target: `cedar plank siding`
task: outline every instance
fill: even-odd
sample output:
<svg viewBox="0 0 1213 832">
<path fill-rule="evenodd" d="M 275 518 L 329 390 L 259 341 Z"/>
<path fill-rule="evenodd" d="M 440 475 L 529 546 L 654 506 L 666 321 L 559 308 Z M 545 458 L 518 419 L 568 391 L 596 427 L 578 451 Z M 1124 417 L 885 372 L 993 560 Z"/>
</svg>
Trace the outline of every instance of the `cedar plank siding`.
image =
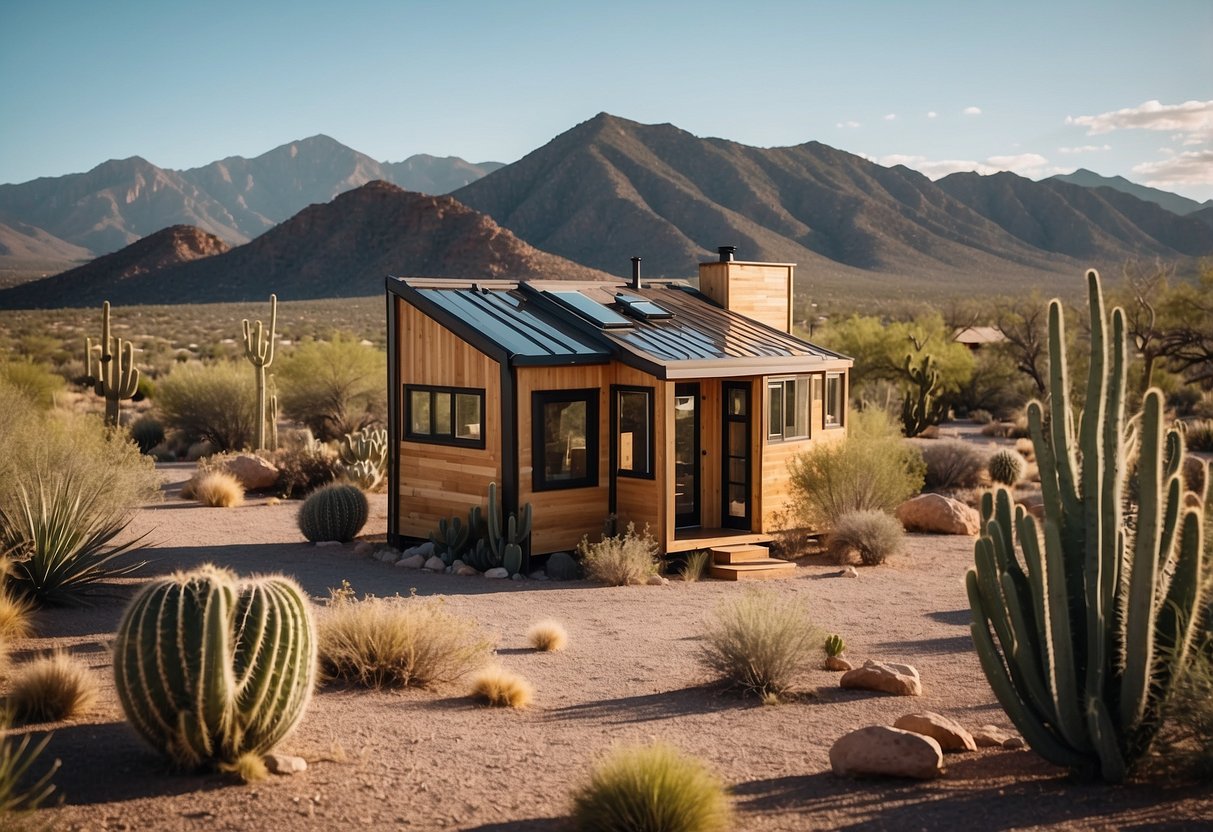
<svg viewBox="0 0 1213 832">
<path fill-rule="evenodd" d="M 673 383 L 664 382 L 645 372 L 617 363 L 613 384 L 652 388 L 654 399 L 654 423 L 651 427 L 654 432 L 654 478 L 650 479 L 620 476 L 616 477 L 616 514 L 620 532 L 629 522 L 634 523 L 638 532 L 648 526 L 650 533 L 659 543 L 672 538 L 673 526 L 668 521 L 673 515 L 673 489 L 666 479 L 672 479 L 672 467 L 669 462 L 673 459 L 672 433 L 668 429 L 673 417 Z M 616 442 L 616 436 L 607 435 L 606 442 Z"/>
</svg>

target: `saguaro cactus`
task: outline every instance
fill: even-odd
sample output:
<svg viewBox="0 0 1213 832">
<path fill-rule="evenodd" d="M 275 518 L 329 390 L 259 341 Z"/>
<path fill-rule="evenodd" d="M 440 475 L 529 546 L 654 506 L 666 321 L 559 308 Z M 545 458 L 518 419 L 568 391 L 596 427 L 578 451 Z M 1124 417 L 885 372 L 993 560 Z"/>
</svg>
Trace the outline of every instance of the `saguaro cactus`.
<svg viewBox="0 0 1213 832">
<path fill-rule="evenodd" d="M 182 768 L 235 764 L 245 754 L 266 754 L 297 725 L 310 699 L 315 682 L 316 639 L 306 596 L 293 581 L 278 575 L 242 581 L 229 571 L 209 565 L 190 573 L 179 573 L 153 581 L 138 594 L 125 612 L 116 636 L 113 665 L 118 696 L 131 726 L 149 743 Z"/>
<path fill-rule="evenodd" d="M 982 500 L 983 534 L 976 543 L 975 566 L 965 579 L 973 615 L 972 638 L 985 673 L 1001 704 L 1035 750 L 1053 762 L 1115 782 L 1123 780 L 1150 745 L 1160 725 L 1160 711 L 1186 658 L 1200 606 L 1203 494 L 1185 496 L 1180 475 L 1184 450 L 1177 431 L 1164 428 L 1162 393 L 1154 387 L 1145 393 L 1140 419 L 1125 423 L 1125 319 L 1122 309 L 1112 310 L 1110 335 L 1097 273 L 1087 272 L 1091 325 L 1091 357 L 1084 412 L 1076 434 L 1065 359 L 1062 307 L 1056 299 L 1049 308 L 1050 406 L 1048 425 L 1038 401 L 1028 407 L 1029 425 L 1041 475 L 1044 504 L 1043 530 L 1002 486 Z M 1139 454 L 1138 504 L 1125 508 L 1124 487 L 1134 446 Z M 1022 551 L 1022 564 L 1013 545 L 1017 537 Z"/>
<path fill-rule="evenodd" d="M 120 401 L 135 397 L 141 372 L 134 366 L 133 343 L 111 335 L 110 302 L 104 301 L 102 309 L 102 333 L 100 341 L 95 345 L 91 338 L 86 338 L 86 373 L 95 393 L 106 400 L 105 425 L 115 427 L 120 424 Z"/>
<path fill-rule="evenodd" d="M 908 390 L 903 401 L 902 420 L 906 436 L 911 437 L 919 435 L 929 427 L 939 424 L 946 412 L 946 404 L 940 396 L 940 374 L 934 367 L 934 358 L 928 354 L 923 356 L 921 363 L 916 368 L 912 363 L 912 355 L 906 354 L 904 370 L 914 386 Z"/>
<path fill-rule="evenodd" d="M 255 368 L 257 403 L 257 425 L 255 431 L 255 450 L 265 449 L 266 423 L 267 419 L 266 404 L 266 368 L 272 364 L 276 339 L 276 321 L 277 301 L 276 294 L 270 294 L 271 311 L 268 338 L 262 321 L 256 321 L 255 333 L 251 322 L 247 319 L 242 320 L 245 356 Z"/>
</svg>

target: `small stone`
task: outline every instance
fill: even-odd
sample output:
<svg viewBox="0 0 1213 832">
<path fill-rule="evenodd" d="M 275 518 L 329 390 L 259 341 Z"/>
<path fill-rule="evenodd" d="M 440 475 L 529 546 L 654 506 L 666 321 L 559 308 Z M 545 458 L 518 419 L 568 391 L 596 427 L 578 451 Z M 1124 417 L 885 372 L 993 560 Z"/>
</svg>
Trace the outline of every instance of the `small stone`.
<svg viewBox="0 0 1213 832">
<path fill-rule="evenodd" d="M 526 579 L 525 576 L 520 573 L 516 573 L 510 576 L 512 581 L 522 581 Z"/>
<path fill-rule="evenodd" d="M 553 580 L 562 581 L 579 579 L 583 573 L 579 563 L 573 556 L 566 552 L 558 552 L 550 555 L 545 570 L 548 577 Z"/>
<path fill-rule="evenodd" d="M 446 565 L 442 560 L 436 556 L 431 556 L 424 563 L 423 568 L 435 572 L 442 572 L 446 569 Z"/>
<path fill-rule="evenodd" d="M 542 568 L 534 571 L 528 575 L 528 579 L 539 581 L 547 581 L 549 579 L 546 573 Z"/>
<path fill-rule="evenodd" d="M 434 545 L 432 541 L 428 541 L 405 550 L 403 554 L 407 556 L 420 555 L 424 558 L 427 558 L 433 554 L 434 550 Z"/>
<path fill-rule="evenodd" d="M 978 747 L 1002 747 L 1005 742 L 1010 739 L 1013 735 L 1001 728 L 991 724 L 981 726 L 972 732 L 975 742 Z"/>
<path fill-rule="evenodd" d="M 372 556 L 380 560 L 385 560 L 380 556 L 385 551 L 393 551 L 391 550 L 382 550 L 376 554 L 374 544 L 367 541 L 361 541 L 354 547 L 354 554 L 361 557 Z M 393 553 L 393 562 L 395 558 L 395 553 Z"/>
<path fill-rule="evenodd" d="M 944 752 L 977 751 L 977 745 L 972 735 L 955 721 L 935 712 L 922 712 L 904 715 L 895 721 L 894 727 L 931 737 L 937 741 Z"/>
<path fill-rule="evenodd" d="M 395 564 L 398 567 L 413 569 L 421 569 L 425 564 L 425 557 L 420 554 L 412 554 L 414 555 L 404 557 Z"/>
<path fill-rule="evenodd" d="M 645 583 L 650 586 L 663 586 L 669 584 L 669 580 L 660 575 L 650 575 Z"/>
<path fill-rule="evenodd" d="M 859 578 L 859 573 L 855 566 L 848 566 L 836 573 L 839 577 L 852 578 Z"/>
<path fill-rule="evenodd" d="M 459 568 L 466 565 L 461 559 L 457 559 L 452 562 L 450 569 L 453 573 L 457 573 Z"/>
<path fill-rule="evenodd" d="M 458 576 L 476 576 L 480 574 L 479 571 L 472 567 L 465 564 L 461 564 L 458 568 L 454 570 L 454 574 Z"/>
<path fill-rule="evenodd" d="M 827 656 L 825 663 L 826 669 L 832 671 L 849 671 L 853 669 L 852 664 L 846 659 L 840 656 Z"/>
<path fill-rule="evenodd" d="M 267 768 L 271 773 L 281 775 L 290 775 L 306 771 L 307 763 L 305 759 L 301 757 L 283 754 L 272 753 L 266 755 L 264 759 Z"/>
<path fill-rule="evenodd" d="M 934 739 L 915 733 L 885 726 L 870 726 L 850 732 L 834 743 L 829 753 L 832 770 L 838 776 L 858 776 L 873 775 L 903 777 L 919 779 L 935 779 L 943 773 L 943 754 L 939 744 Z"/>
<path fill-rule="evenodd" d="M 1026 743 L 1021 737 L 1015 736 L 1011 736 L 1002 743 L 1002 748 L 1009 750 L 1021 750 L 1026 748 Z"/>
<path fill-rule="evenodd" d="M 395 563 L 399 558 L 399 553 L 391 548 L 384 548 L 373 553 L 372 557 L 376 560 L 387 563 Z M 354 552 L 357 554 L 357 547 Z"/>
<path fill-rule="evenodd" d="M 483 573 L 485 578 L 496 579 L 505 579 L 510 577 L 508 571 L 503 567 L 498 567 L 487 570 Z"/>
<path fill-rule="evenodd" d="M 921 680 L 916 669 L 908 665 L 876 662 L 869 659 L 860 667 L 844 673 L 840 680 L 840 686 L 844 688 L 869 690 L 905 696 L 918 696 L 922 694 Z"/>
</svg>

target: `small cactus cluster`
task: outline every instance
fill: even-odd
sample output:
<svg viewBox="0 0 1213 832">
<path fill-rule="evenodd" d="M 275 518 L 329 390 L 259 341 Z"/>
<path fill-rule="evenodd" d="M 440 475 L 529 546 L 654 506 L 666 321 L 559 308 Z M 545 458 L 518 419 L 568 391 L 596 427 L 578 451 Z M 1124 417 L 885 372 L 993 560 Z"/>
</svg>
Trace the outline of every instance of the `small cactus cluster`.
<svg viewBox="0 0 1213 832">
<path fill-rule="evenodd" d="M 266 369 L 273 362 L 276 333 L 277 295 L 270 294 L 271 311 L 268 335 L 262 321 L 256 321 L 255 330 L 248 318 L 242 321 L 244 347 L 244 354 L 255 370 L 257 403 L 256 408 L 257 423 L 254 434 L 255 450 L 266 449 L 267 401 Z M 276 419 L 277 412 L 276 395 L 270 410 Z M 276 440 L 276 428 L 271 430 L 271 434 Z"/>
<path fill-rule="evenodd" d="M 1026 463 L 1024 459 L 1017 451 L 1003 448 L 993 453 L 987 461 L 987 470 L 992 482 L 1008 486 L 1014 486 L 1025 475 Z"/>
<path fill-rule="evenodd" d="M 209 565 L 190 573 L 179 573 L 152 581 L 142 589 L 125 612 L 116 636 L 113 661 L 116 689 L 126 717 L 143 739 L 181 768 L 232 766 L 247 755 L 265 755 L 299 723 L 315 684 L 317 643 L 306 594 L 292 581 L 279 575 L 241 581 L 232 572 Z"/>
<path fill-rule="evenodd" d="M 366 428 L 354 433 L 345 435 L 338 446 L 343 471 L 347 479 L 356 484 L 365 491 L 373 491 L 383 482 L 387 468 L 387 449 L 388 445 L 387 430 L 381 429 Z"/>
<path fill-rule="evenodd" d="M 947 408 L 941 396 L 940 374 L 934 367 L 934 358 L 928 354 L 924 355 L 920 364 L 916 368 L 912 363 L 912 355 L 906 354 L 904 369 L 913 386 L 904 396 L 901 418 L 906 437 L 918 436 L 928 428 L 939 424 L 946 414 Z"/>
<path fill-rule="evenodd" d="M 435 554 L 449 565 L 457 559 L 480 571 L 504 566 L 511 574 L 525 574 L 529 567 L 529 542 L 532 513 L 530 503 L 523 506 L 518 516 L 511 514 L 504 519 L 498 503 L 496 482 L 489 485 L 487 512 L 477 506 L 471 507 L 466 525 L 457 517 L 440 521 L 438 530 L 429 536 L 435 547 Z"/>
<path fill-rule="evenodd" d="M 825 638 L 824 647 L 827 656 L 833 658 L 841 655 L 846 647 L 843 638 L 837 634 L 830 634 Z"/>
<path fill-rule="evenodd" d="M 316 490 L 303 502 L 298 515 L 298 525 L 305 538 L 313 543 L 330 541 L 349 542 L 354 538 L 366 523 L 369 513 L 369 505 L 363 492 L 357 486 L 341 483 L 332 483 Z"/>
<path fill-rule="evenodd" d="M 456 516 L 449 519 L 440 519 L 438 531 L 430 533 L 430 539 L 434 546 L 434 554 L 442 560 L 447 566 L 451 566 L 455 560 L 462 559 L 472 542 L 471 537 L 471 523 L 465 523 Z"/>
<path fill-rule="evenodd" d="M 93 386 L 96 395 L 104 398 L 106 402 L 104 421 L 107 426 L 118 427 L 120 422 L 120 402 L 125 399 L 137 399 L 140 372 L 134 365 L 134 348 L 132 343 L 111 335 L 110 302 L 104 301 L 102 309 L 102 337 L 96 346 L 91 338 L 86 338 L 86 366 L 87 382 Z"/>
</svg>

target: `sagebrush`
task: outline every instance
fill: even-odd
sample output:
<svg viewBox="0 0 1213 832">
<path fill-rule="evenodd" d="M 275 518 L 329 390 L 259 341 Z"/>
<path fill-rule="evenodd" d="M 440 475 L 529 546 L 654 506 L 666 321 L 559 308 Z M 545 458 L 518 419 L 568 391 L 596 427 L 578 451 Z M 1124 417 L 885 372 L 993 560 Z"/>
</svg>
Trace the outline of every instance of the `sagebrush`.
<svg viewBox="0 0 1213 832">
<path fill-rule="evenodd" d="M 821 652 L 824 634 L 810 619 L 802 604 L 794 598 L 777 595 L 770 591 L 750 590 L 737 599 L 723 604 L 706 626 L 700 656 L 702 664 L 729 685 L 760 696 L 785 694 L 791 691 L 802 673 Z"/>
<path fill-rule="evenodd" d="M 636 532 L 634 523 L 629 523 L 622 535 L 605 536 L 598 543 L 590 543 L 587 538 L 583 538 L 578 548 L 587 577 L 616 586 L 645 583 L 648 578 L 659 573 L 660 563 L 657 557 L 658 545 L 651 535 L 647 526 L 641 534 Z"/>
<path fill-rule="evenodd" d="M 250 447 L 256 423 L 256 393 L 253 378 L 239 365 L 231 361 L 209 365 L 187 364 L 176 368 L 159 383 L 156 405 L 164 425 L 183 434 L 191 442 L 207 440 L 218 450 L 239 450 Z"/>
<path fill-rule="evenodd" d="M 848 562 L 853 554 L 857 554 L 864 565 L 878 565 L 899 550 L 904 541 L 904 530 L 900 521 L 883 511 L 870 510 L 845 513 L 841 516 L 827 536 L 827 549 L 834 561 L 840 564 Z"/>
<path fill-rule="evenodd" d="M 938 440 L 920 447 L 925 466 L 924 485 L 929 489 L 973 488 L 980 483 L 985 461 L 984 456 L 973 444 L 958 440 Z"/>
</svg>

